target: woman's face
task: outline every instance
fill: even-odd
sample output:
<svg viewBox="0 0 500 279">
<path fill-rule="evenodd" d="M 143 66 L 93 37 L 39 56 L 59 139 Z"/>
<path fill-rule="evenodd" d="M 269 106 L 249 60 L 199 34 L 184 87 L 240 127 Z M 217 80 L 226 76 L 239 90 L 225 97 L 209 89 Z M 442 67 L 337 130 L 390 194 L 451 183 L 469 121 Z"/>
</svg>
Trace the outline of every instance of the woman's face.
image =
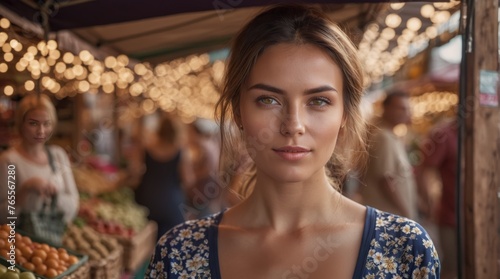
<svg viewBox="0 0 500 279">
<path fill-rule="evenodd" d="M 340 128 L 343 122 L 343 78 L 341 70 L 325 52 L 312 45 L 277 44 L 266 49 L 258 59 L 241 91 L 240 106 L 240 120 L 243 127 L 243 136 L 247 144 L 248 152 L 255 162 L 258 171 L 279 182 L 298 182 L 307 180 L 316 175 L 324 175 L 324 167 L 332 155 L 335 148 Z"/>
<path fill-rule="evenodd" d="M 26 113 L 23 123 L 22 130 L 22 137 L 24 141 L 30 144 L 43 144 L 49 139 L 52 134 L 53 130 L 53 122 L 49 114 L 46 110 L 42 109 L 34 109 Z"/>
</svg>

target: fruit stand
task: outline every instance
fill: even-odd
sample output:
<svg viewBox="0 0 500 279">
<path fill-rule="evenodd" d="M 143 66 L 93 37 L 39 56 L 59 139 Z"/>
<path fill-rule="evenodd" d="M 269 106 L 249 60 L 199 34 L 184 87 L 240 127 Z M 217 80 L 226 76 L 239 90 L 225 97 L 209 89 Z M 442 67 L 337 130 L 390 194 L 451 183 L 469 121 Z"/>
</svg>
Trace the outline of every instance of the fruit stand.
<svg viewBox="0 0 500 279">
<path fill-rule="evenodd" d="M 75 247 L 76 250 L 88 255 L 92 266 L 93 261 L 99 261 L 109 263 L 102 265 L 109 269 L 113 266 L 120 266 L 122 272 L 133 273 L 139 269 L 142 264 L 150 258 L 156 243 L 157 231 L 156 223 L 148 220 L 148 209 L 135 203 L 134 193 L 132 189 L 124 185 L 120 175 L 112 176 L 119 178 L 111 179 L 98 170 L 82 167 L 73 169 L 77 186 L 80 192 L 80 209 L 73 226 L 68 229 L 68 238 L 63 241 L 68 247 Z M 96 247 L 89 248 L 84 244 L 78 243 L 83 239 L 78 237 L 79 234 L 92 243 L 96 238 L 100 238 L 119 246 L 121 259 L 119 264 L 114 249 L 110 249 L 109 255 L 104 251 L 95 251 Z M 102 278 L 95 276 L 91 278 Z M 108 264 L 113 261 L 113 265 Z M 106 278 L 116 278 L 107 276 Z"/>
<path fill-rule="evenodd" d="M 16 279 L 39 278 L 43 279 L 56 278 L 56 279 L 63 278 L 75 279 L 80 278 L 90 278 L 90 268 L 88 264 L 88 256 L 73 251 L 65 248 L 51 245 L 41 242 L 35 237 L 30 236 L 17 231 L 13 235 L 10 226 L 5 224 L 0 226 L 0 263 L 4 268 L 0 268 L 0 272 L 5 271 L 0 277 L 3 279 Z"/>
<path fill-rule="evenodd" d="M 0 279 L 31 279 L 35 278 L 46 279 L 52 278 L 87 279 L 119 279 L 125 274 L 133 274 L 150 258 L 156 243 L 157 231 L 156 223 L 147 219 L 148 212 L 146 208 L 135 203 L 133 189 L 120 185 L 120 179 L 112 180 L 105 176 L 98 170 L 86 167 L 73 168 L 75 178 L 80 195 L 80 205 L 78 214 L 73 223 L 67 226 L 63 237 L 61 246 L 50 245 L 33 236 L 17 230 L 12 231 L 8 225 L 0 225 Z M 9 238 L 10 234 L 15 235 L 15 260 L 10 264 L 9 260 L 11 256 Z"/>
</svg>

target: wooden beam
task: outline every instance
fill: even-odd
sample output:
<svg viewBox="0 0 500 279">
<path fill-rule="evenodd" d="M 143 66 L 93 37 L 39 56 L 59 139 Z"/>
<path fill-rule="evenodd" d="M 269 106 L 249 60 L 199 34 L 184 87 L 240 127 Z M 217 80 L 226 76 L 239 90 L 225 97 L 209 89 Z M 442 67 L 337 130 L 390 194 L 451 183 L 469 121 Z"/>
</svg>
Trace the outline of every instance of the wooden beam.
<svg viewBox="0 0 500 279">
<path fill-rule="evenodd" d="M 468 87 L 466 100 L 462 107 L 465 111 L 465 134 L 464 142 L 465 154 L 464 207 L 463 206 L 465 220 L 464 225 L 465 232 L 464 239 L 464 278 L 471 279 L 487 279 L 500 278 L 497 262 L 499 258 L 498 251 L 498 232 L 499 212 L 497 191 L 500 184 L 500 110 L 498 106 L 488 105 L 481 99 L 481 93 L 485 89 L 480 87 L 480 83 L 488 80 L 481 72 L 488 71 L 498 77 L 498 0 L 472 0 L 473 4 L 472 51 L 466 56 L 469 74 L 467 78 Z"/>
</svg>

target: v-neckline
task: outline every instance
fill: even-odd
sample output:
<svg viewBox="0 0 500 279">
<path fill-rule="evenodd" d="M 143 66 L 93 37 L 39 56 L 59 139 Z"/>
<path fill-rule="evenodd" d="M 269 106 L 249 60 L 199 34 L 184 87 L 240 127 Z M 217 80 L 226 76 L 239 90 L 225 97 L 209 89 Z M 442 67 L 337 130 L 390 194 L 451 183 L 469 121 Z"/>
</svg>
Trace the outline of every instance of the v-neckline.
<svg viewBox="0 0 500 279">
<path fill-rule="evenodd" d="M 354 269 L 353 278 L 360 278 L 367 259 L 370 246 L 370 242 L 373 237 L 373 234 L 375 230 L 374 221 L 375 223 L 375 211 L 372 207 L 366 206 L 366 213 L 361 244 L 358 253 L 357 261 Z M 222 279 L 221 277 L 219 257 L 218 244 L 219 226 L 224 214 L 226 210 L 224 210 L 215 217 L 214 224 L 209 229 L 208 235 L 209 247 L 209 266 L 211 277 L 213 279 Z"/>
</svg>

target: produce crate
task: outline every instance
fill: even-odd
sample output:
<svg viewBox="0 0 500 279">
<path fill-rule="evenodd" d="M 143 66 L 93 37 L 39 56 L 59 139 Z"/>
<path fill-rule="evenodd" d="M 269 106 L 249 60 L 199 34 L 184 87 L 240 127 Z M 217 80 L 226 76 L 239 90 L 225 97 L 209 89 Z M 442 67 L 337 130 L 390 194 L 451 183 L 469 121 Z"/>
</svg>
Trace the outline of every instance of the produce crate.
<svg viewBox="0 0 500 279">
<path fill-rule="evenodd" d="M 88 262 L 88 258 L 86 255 L 82 255 L 75 253 L 72 251 L 68 250 L 68 254 L 69 253 L 78 257 L 79 258 L 79 262 L 69 267 L 66 271 L 55 277 L 50 279 L 63 279 L 61 278 L 70 279 L 90 279 L 90 268 Z M 0 256 L 0 264 L 8 267 L 11 264 L 7 260 Z M 30 271 L 17 264 L 14 266 L 22 272 Z M 39 275 L 31 271 L 35 275 L 37 279 L 49 279 L 49 278 Z"/>
<path fill-rule="evenodd" d="M 64 248 L 68 253 L 68 254 L 76 256 L 79 260 L 78 262 L 72 265 L 65 271 L 59 275 L 50 279 L 60 279 L 64 278 L 75 279 L 90 279 L 90 268 L 88 264 L 88 256 L 76 252 L 58 245 L 51 244 L 49 243 L 50 246 L 57 248 Z M 24 237 L 28 236 L 32 241 L 40 243 L 47 243 L 42 240 L 38 238 L 20 230 L 16 230 L 16 232 Z M 7 260 L 0 256 L 0 264 L 7 266 L 10 266 L 10 264 Z M 16 263 L 15 267 L 19 269 L 21 272 L 30 271 Z M 42 276 L 31 271 L 35 275 L 37 279 L 49 279 L 48 277 Z"/>
<path fill-rule="evenodd" d="M 124 248 L 123 259 L 123 266 L 125 270 L 129 272 L 133 272 L 137 270 L 144 262 L 150 258 L 154 250 L 156 244 L 157 230 L 157 224 L 153 221 L 149 221 L 145 228 L 132 237 L 131 238 L 127 238 L 119 236 L 114 236 Z"/>
<path fill-rule="evenodd" d="M 123 250 L 120 246 L 120 248 L 115 250 L 105 259 L 97 261 L 89 261 L 90 269 L 90 274 L 92 279 L 117 279 L 121 277 L 122 269 L 122 265 L 123 257 L 122 259 Z"/>
</svg>

